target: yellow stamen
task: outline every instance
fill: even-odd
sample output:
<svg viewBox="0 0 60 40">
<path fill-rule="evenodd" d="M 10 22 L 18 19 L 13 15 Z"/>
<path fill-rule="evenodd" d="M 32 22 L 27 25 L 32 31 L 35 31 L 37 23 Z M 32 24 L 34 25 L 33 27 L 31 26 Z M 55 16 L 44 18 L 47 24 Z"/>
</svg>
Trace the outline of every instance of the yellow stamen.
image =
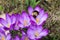
<svg viewBox="0 0 60 40">
<path fill-rule="evenodd" d="M 28 37 L 25 37 L 25 40 L 29 40 Z"/>
<path fill-rule="evenodd" d="M 27 20 L 24 20 L 24 26 L 28 25 L 27 24 Z"/>
<path fill-rule="evenodd" d="M 39 23 L 40 19 L 39 21 L 39 18 L 36 18 L 36 23 Z"/>
<path fill-rule="evenodd" d="M 37 38 L 39 35 L 39 34 L 36 30 L 35 35 Z"/>
<path fill-rule="evenodd" d="M 8 28 L 10 28 L 10 24 L 7 24 Z"/>
<path fill-rule="evenodd" d="M 2 36 L 1 40 L 5 40 L 5 38 L 6 37 Z"/>
</svg>

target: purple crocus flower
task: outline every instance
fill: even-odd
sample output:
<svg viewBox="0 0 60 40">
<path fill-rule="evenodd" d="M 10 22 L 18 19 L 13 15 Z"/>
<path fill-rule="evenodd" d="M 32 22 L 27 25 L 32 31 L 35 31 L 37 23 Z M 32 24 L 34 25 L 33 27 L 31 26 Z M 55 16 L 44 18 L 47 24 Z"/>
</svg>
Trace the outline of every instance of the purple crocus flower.
<svg viewBox="0 0 60 40">
<path fill-rule="evenodd" d="M 43 29 L 42 26 L 36 26 L 38 27 L 34 26 L 30 26 L 32 27 L 28 29 L 27 34 L 30 39 L 38 39 L 44 37 L 42 36 L 47 36 L 48 32 L 48 30 L 47 29 Z"/>
<path fill-rule="evenodd" d="M 13 13 L 12 15 L 6 14 L 6 19 L 5 20 L 2 18 L 0 18 L 0 22 L 3 26 L 5 29 L 9 29 L 11 24 L 14 24 L 16 20 L 15 15 Z"/>
<path fill-rule="evenodd" d="M 0 30 L 0 40 L 10 40 L 10 36 L 7 34 L 5 32 L 1 27 Z M 8 37 L 8 38 L 7 39 L 7 37 Z"/>
<path fill-rule="evenodd" d="M 44 12 L 45 11 L 38 6 L 37 5 L 34 9 L 30 6 L 29 8 L 28 6 L 28 10 L 31 20 L 34 22 L 38 25 L 42 25 L 43 22 L 46 21 L 46 20 L 48 16 L 48 14 Z"/>
<path fill-rule="evenodd" d="M 0 40 L 13 40 L 12 36 L 11 35 L 9 31 L 10 30 L 4 30 L 4 27 L 0 27 Z M 20 40 L 18 36 L 17 35 L 14 39 L 15 40 Z"/>
<path fill-rule="evenodd" d="M 22 27 L 23 27 L 23 23 L 22 25 L 20 21 L 21 14 L 17 13 L 16 15 L 15 13 L 16 19 L 16 20 L 15 24 L 11 25 L 11 30 L 13 26 L 13 30 L 19 30 L 21 26 Z"/>
<path fill-rule="evenodd" d="M 22 28 L 29 27 L 29 26 L 31 23 L 30 24 L 30 19 L 28 15 L 25 11 L 22 11 L 22 13 L 19 18 L 20 24 L 21 29 Z"/>
</svg>

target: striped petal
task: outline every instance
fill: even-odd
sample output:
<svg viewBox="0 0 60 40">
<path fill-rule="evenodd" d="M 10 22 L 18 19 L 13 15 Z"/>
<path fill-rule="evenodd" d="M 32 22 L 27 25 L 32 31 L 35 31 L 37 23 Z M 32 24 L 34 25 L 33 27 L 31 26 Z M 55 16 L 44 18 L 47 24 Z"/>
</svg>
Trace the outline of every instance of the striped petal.
<svg viewBox="0 0 60 40">
<path fill-rule="evenodd" d="M 41 9 L 38 5 L 37 5 L 34 10 L 39 12 Z"/>
<path fill-rule="evenodd" d="M 7 23 L 4 19 L 0 18 L 0 22 L 3 26 L 7 26 Z"/>
<path fill-rule="evenodd" d="M 7 24 L 11 24 L 11 16 L 8 14 L 6 14 L 6 21 L 9 23 Z"/>
<path fill-rule="evenodd" d="M 11 19 L 11 23 L 14 24 L 16 22 L 16 18 L 14 14 L 12 14 Z"/>
<path fill-rule="evenodd" d="M 29 5 L 28 10 L 28 11 L 31 16 L 33 12 L 33 8 L 30 6 Z"/>
</svg>

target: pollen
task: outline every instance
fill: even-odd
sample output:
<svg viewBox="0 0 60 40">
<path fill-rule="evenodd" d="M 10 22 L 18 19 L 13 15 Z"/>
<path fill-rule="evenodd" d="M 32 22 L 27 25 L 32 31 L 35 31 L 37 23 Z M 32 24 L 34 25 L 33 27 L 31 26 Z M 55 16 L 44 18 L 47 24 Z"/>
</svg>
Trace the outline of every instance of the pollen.
<svg viewBox="0 0 60 40">
<path fill-rule="evenodd" d="M 5 38 L 6 37 L 2 36 L 1 40 L 5 40 Z"/>
<path fill-rule="evenodd" d="M 35 35 L 36 38 L 37 36 L 38 38 L 39 34 L 36 30 Z"/>
<path fill-rule="evenodd" d="M 36 18 L 36 23 L 39 23 L 40 19 L 39 21 L 39 18 Z"/>
<path fill-rule="evenodd" d="M 28 25 L 27 24 L 27 20 L 24 20 L 24 26 Z"/>
<path fill-rule="evenodd" d="M 8 28 L 10 28 L 10 24 L 7 24 Z"/>
<path fill-rule="evenodd" d="M 28 37 L 25 37 L 25 40 L 29 40 Z"/>
</svg>

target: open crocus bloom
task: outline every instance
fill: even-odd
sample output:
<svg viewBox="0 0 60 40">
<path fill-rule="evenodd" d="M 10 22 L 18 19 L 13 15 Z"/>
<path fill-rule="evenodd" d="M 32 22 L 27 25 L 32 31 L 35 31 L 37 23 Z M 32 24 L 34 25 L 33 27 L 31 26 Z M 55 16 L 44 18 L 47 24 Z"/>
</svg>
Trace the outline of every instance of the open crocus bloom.
<svg viewBox="0 0 60 40">
<path fill-rule="evenodd" d="M 38 6 L 37 6 L 33 9 L 32 7 L 28 7 L 28 11 L 31 19 L 33 21 L 38 25 L 41 25 L 45 20 L 46 22 L 46 20 L 48 16 L 48 14 L 44 12 L 45 11 Z"/>
<path fill-rule="evenodd" d="M 0 18 L 0 23 L 6 28 L 10 28 L 10 25 L 15 23 L 16 19 L 13 13 L 11 16 L 8 14 L 6 14 L 6 19 L 5 20 L 2 18 Z"/>
<path fill-rule="evenodd" d="M 5 32 L 1 27 L 0 30 L 0 40 L 10 40 L 11 37 L 7 34 Z"/>
<path fill-rule="evenodd" d="M 36 26 L 38 27 L 32 26 L 32 28 L 29 28 L 27 32 L 27 34 L 30 39 L 38 39 L 44 36 L 47 36 L 48 32 L 48 30 L 47 29 L 43 29 L 42 26 Z"/>
<path fill-rule="evenodd" d="M 19 29 L 21 25 L 20 24 L 22 23 L 19 22 L 20 16 L 20 14 L 18 12 L 16 15 L 15 13 L 15 17 L 16 18 L 12 17 L 14 22 L 13 23 L 15 24 L 11 25 L 11 29 L 15 30 L 19 30 Z M 12 27 L 13 27 L 13 28 L 12 29 Z"/>
<path fill-rule="evenodd" d="M 19 20 L 21 24 L 20 25 L 21 28 L 28 27 L 31 23 L 30 24 L 30 19 L 28 15 L 25 11 L 22 11 L 22 15 L 21 15 Z"/>
</svg>

